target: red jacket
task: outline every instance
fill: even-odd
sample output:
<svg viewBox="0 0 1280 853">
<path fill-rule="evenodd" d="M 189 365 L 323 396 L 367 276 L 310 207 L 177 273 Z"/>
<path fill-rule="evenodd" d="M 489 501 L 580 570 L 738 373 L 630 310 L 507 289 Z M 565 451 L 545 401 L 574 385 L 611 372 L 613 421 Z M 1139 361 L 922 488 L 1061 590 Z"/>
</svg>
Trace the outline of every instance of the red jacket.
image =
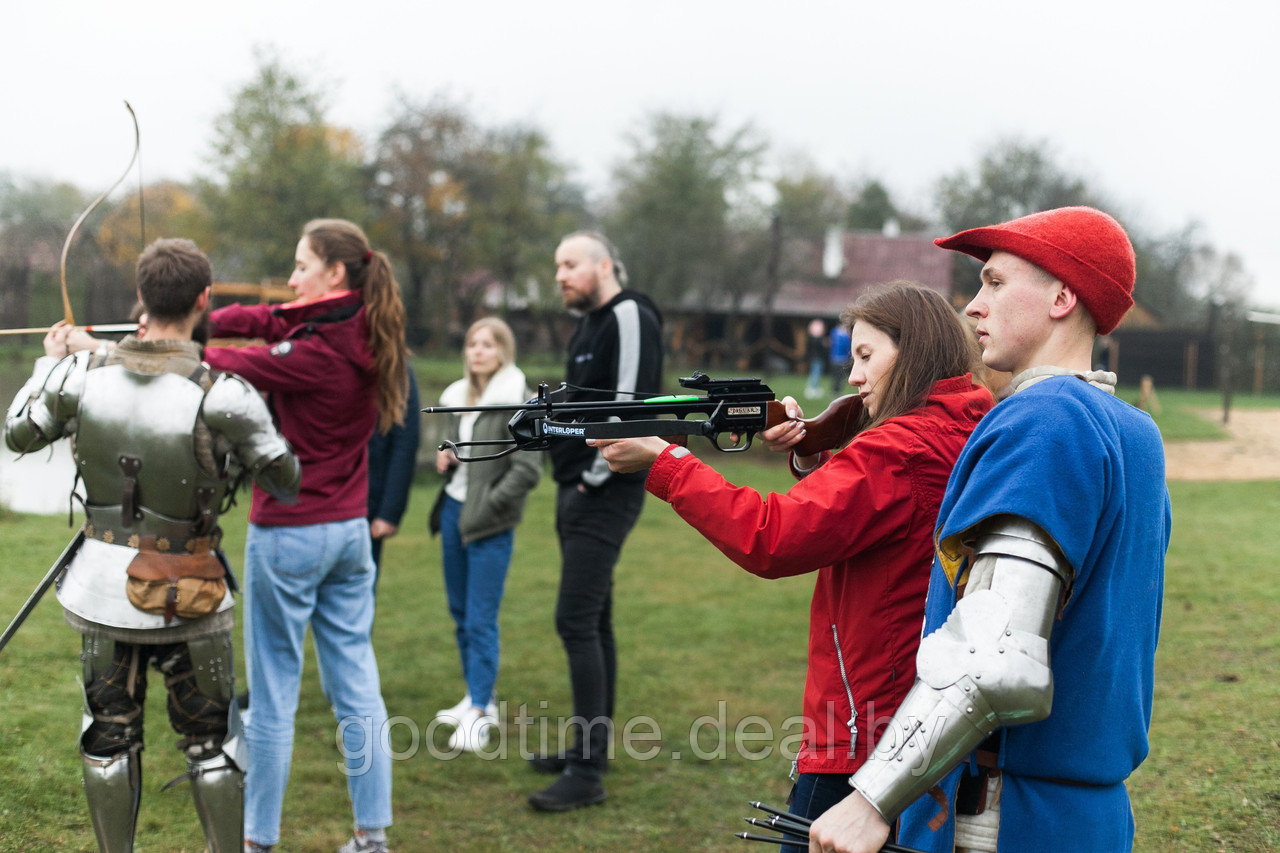
<svg viewBox="0 0 1280 853">
<path fill-rule="evenodd" d="M 355 290 L 344 295 L 301 305 L 232 305 L 212 312 L 214 336 L 263 338 L 269 346 L 206 348 L 205 359 L 214 369 L 234 371 L 266 394 L 282 434 L 287 438 L 302 463 L 302 487 L 296 502 L 284 505 L 254 485 L 250 521 L 263 525 L 306 525 L 366 517 L 367 505 L 367 445 L 377 420 L 376 372 L 368 344 L 368 328 L 361 294 Z"/>
<path fill-rule="evenodd" d="M 912 685 L 933 553 L 932 532 L 948 476 L 967 437 L 993 403 L 990 393 L 964 376 L 937 382 L 923 407 L 864 432 L 785 493 L 762 496 L 750 488 L 730 487 L 717 472 L 691 455 L 675 458 L 665 451 L 651 468 L 646 485 L 739 566 L 762 577 L 775 578 L 818 571 L 811 607 L 803 739 L 797 765 L 802 773 L 851 773 L 862 764 L 876 737 Z M 857 736 L 851 750 L 850 695 L 856 711 Z"/>
</svg>

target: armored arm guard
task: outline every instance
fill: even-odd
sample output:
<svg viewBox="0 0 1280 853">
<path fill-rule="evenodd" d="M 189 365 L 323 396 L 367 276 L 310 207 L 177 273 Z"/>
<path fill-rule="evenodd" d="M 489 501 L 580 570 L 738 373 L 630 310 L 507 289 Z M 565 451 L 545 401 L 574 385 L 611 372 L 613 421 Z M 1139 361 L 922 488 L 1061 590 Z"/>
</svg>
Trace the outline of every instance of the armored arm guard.
<svg viewBox="0 0 1280 853">
<path fill-rule="evenodd" d="M 232 374 L 221 374 L 206 394 L 202 410 L 203 419 L 210 429 L 231 442 L 235 456 L 250 472 L 257 484 L 275 498 L 286 498 L 296 495 L 301 485 L 301 465 L 287 441 L 277 430 L 267 407 L 256 390 L 241 378 Z"/>
<path fill-rule="evenodd" d="M 849 781 L 889 823 L 1000 726 L 1038 721 L 1048 716 L 1052 702 L 1052 674 L 1049 664 L 1049 637 L 1063 587 L 1069 587 L 1075 573 L 1050 537 L 1035 524 L 1017 516 L 998 516 L 985 524 L 978 535 L 965 594 L 942 626 L 921 641 L 917 659 L 917 681 L 894 716 L 873 753 Z"/>
<path fill-rule="evenodd" d="M 91 354 L 86 351 L 58 360 L 45 356 L 37 360 L 32 376 L 16 396 L 7 413 L 4 431 L 6 444 L 13 452 L 24 453 L 40 449 L 74 430 L 74 419 L 78 410 L 80 396 L 83 390 L 85 373 Z"/>
</svg>

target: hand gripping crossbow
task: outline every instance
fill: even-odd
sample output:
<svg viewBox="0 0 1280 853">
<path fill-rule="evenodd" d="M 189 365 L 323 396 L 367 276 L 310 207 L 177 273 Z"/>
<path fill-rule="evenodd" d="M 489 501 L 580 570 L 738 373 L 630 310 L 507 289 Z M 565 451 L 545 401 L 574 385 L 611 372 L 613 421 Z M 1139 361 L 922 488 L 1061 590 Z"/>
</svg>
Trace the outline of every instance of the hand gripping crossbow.
<svg viewBox="0 0 1280 853">
<path fill-rule="evenodd" d="M 424 408 L 420 411 L 431 414 L 501 411 L 514 412 L 508 425 L 512 439 L 467 442 L 443 441 L 438 449 L 452 449 L 462 462 L 496 459 L 518 450 L 547 450 L 556 439 L 621 438 L 660 436 L 682 445 L 687 436 L 704 435 L 721 452 L 740 452 L 749 449 L 756 434 L 789 419 L 785 408 L 768 386 L 756 378 L 712 378 L 701 372 L 679 379 L 680 386 L 704 394 L 655 396 L 619 401 L 568 401 L 569 392 L 575 389 L 565 383 L 551 391 L 546 383 L 540 384 L 537 396 L 524 404 Z M 836 399 L 821 415 L 805 420 L 806 436 L 791 449 L 799 455 L 809 455 L 840 446 L 853 435 L 859 420 L 862 399 L 854 393 Z M 457 450 L 480 446 L 503 446 L 505 450 L 484 456 L 463 456 Z"/>
</svg>

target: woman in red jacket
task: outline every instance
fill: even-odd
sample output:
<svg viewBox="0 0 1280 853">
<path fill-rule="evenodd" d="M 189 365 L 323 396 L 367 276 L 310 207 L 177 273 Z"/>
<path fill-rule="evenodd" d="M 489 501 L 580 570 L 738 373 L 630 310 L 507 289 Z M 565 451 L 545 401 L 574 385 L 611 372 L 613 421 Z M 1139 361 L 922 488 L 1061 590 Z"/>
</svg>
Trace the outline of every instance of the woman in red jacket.
<svg viewBox="0 0 1280 853">
<path fill-rule="evenodd" d="M 615 471 L 649 469 L 647 490 L 671 504 L 677 513 L 742 568 L 767 579 L 817 572 L 811 608 L 802 746 L 797 757 L 798 780 L 792 794 L 790 811 L 813 819 L 848 794 L 847 780 L 874 746 L 876 722 L 892 715 L 912 684 L 933 551 L 932 530 L 949 473 L 967 437 L 994 402 L 988 390 L 973 383 L 969 373 L 975 355 L 972 336 L 943 296 L 911 283 L 897 282 L 859 299 L 842 318 L 852 337 L 851 385 L 857 387 L 864 408 L 857 433 L 843 449 L 807 457 L 791 456 L 792 471 L 800 481 L 785 494 L 766 494 L 734 486 L 683 448 L 656 438 L 595 441 Z M 799 408 L 789 397 L 784 402 L 794 419 L 761 434 L 772 450 L 787 450 L 804 435 Z"/>
<path fill-rule="evenodd" d="M 307 626 L 312 628 L 324 693 L 332 705 L 342 733 L 356 832 L 341 853 L 384 853 L 386 828 L 391 822 L 391 760 L 385 744 L 387 719 L 370 635 L 373 617 L 375 572 L 367 524 L 367 445 L 373 432 L 403 421 L 407 389 L 403 304 L 387 256 L 372 249 L 362 230 L 346 220 L 320 219 L 308 223 L 297 246 L 294 271 L 288 282 L 299 298 L 285 305 L 234 305 L 212 312 L 213 337 L 265 338 L 266 346 L 207 349 L 205 358 L 214 368 L 235 371 L 268 395 L 280 428 L 302 462 L 302 487 L 296 502 L 284 503 L 254 486 L 246 546 L 246 655 L 251 701 L 246 736 L 249 754 L 245 793 L 245 850 L 266 851 L 279 840 L 282 801 L 289 772 Z"/>
</svg>

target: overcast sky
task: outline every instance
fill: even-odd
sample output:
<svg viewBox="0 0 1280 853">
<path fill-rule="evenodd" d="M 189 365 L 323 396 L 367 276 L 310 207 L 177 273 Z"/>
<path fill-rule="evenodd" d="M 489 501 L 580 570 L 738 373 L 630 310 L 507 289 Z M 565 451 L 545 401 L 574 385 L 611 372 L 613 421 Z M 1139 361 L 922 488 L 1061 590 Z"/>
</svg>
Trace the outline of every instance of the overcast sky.
<svg viewBox="0 0 1280 853">
<path fill-rule="evenodd" d="M 587 186 L 599 191 L 645 113 L 662 110 L 717 116 L 729 128 L 749 121 L 766 134 L 779 154 L 803 151 L 821 168 L 844 178 L 879 177 L 901 200 L 924 213 L 936 178 L 974 165 L 982 152 L 1003 136 L 1048 142 L 1060 165 L 1109 195 L 1148 232 L 1164 233 L 1196 220 L 1219 251 L 1238 253 L 1257 282 L 1254 294 L 1261 305 L 1280 309 L 1280 224 L 1273 212 L 1280 197 L 1276 82 L 1280 79 L 1280 3 L 1084 0 L 1065 3 L 918 0 L 914 2 L 713 0 L 435 2 L 236 0 L 195 3 L 69 0 L 9 0 L 0 14 L 6 43 L 0 51 L 0 171 L 74 181 L 86 189 L 106 188 L 128 161 L 133 133 L 121 101 L 132 103 L 142 124 L 144 178 L 187 179 L 206 168 L 213 120 L 255 71 L 254 46 L 273 46 L 288 67 L 330 92 L 329 120 L 372 139 L 390 117 L 397 90 L 421 99 L 446 90 L 486 125 L 523 121 L 541 127 Z"/>
</svg>

